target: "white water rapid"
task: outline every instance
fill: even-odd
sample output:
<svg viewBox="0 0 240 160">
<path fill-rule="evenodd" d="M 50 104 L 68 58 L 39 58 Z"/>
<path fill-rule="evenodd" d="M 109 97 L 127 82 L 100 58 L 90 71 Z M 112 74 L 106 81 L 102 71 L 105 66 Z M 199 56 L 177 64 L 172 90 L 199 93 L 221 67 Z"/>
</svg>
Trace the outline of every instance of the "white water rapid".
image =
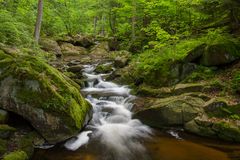
<svg viewBox="0 0 240 160">
<path fill-rule="evenodd" d="M 83 73 L 87 80 L 88 84 L 87 88 L 82 89 L 82 91 L 86 96 L 87 100 L 92 104 L 93 108 L 93 116 L 91 121 L 83 132 L 79 134 L 76 138 L 72 139 L 65 143 L 65 147 L 70 150 L 76 150 L 82 146 L 87 144 L 89 140 L 94 139 L 99 142 L 101 147 L 105 150 L 107 156 L 101 159 L 117 160 L 148 159 L 145 153 L 145 149 L 142 143 L 142 139 L 150 137 L 151 133 L 151 129 L 147 126 L 142 124 L 138 119 L 132 119 L 131 109 L 133 105 L 131 102 L 135 97 L 130 94 L 130 89 L 126 86 L 120 86 L 115 83 L 104 81 L 103 77 L 107 74 L 94 74 L 95 65 L 84 65 Z"/>
</svg>

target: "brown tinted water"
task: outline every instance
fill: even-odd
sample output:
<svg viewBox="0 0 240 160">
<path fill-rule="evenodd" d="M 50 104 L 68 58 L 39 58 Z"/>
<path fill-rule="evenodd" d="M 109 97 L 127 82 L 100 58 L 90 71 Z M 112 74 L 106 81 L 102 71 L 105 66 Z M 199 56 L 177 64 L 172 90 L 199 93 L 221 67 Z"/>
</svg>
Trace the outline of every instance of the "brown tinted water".
<svg viewBox="0 0 240 160">
<path fill-rule="evenodd" d="M 179 135 L 185 140 L 180 140 L 175 138 L 171 136 L 165 132 L 156 131 L 152 139 L 144 142 L 147 149 L 147 156 L 143 158 L 138 157 L 134 159 L 141 160 L 145 159 L 150 160 L 240 160 L 240 144 L 233 144 L 216 140 L 212 140 L 183 133 Z M 88 145 L 82 147 L 76 151 L 69 151 L 65 149 L 60 145 L 48 150 L 37 150 L 34 155 L 33 160 L 116 160 L 113 158 L 111 158 L 111 154 L 115 154 L 108 151 L 96 141 L 91 140 Z"/>
</svg>

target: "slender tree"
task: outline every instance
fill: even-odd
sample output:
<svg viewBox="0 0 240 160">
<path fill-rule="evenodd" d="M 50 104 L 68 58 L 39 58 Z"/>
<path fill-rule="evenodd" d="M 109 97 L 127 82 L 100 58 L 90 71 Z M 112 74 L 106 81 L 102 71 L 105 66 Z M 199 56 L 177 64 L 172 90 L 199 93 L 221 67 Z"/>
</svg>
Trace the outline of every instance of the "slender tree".
<svg viewBox="0 0 240 160">
<path fill-rule="evenodd" d="M 136 20 L 137 20 L 136 18 L 137 14 L 136 16 L 137 12 L 137 8 L 136 10 L 137 7 L 136 0 L 132 0 L 132 41 L 135 41 L 136 37 Z"/>
<path fill-rule="evenodd" d="M 36 23 L 35 28 L 34 35 L 35 41 L 38 43 L 39 42 L 41 27 L 43 12 L 43 0 L 39 0 L 38 3 L 38 10 Z"/>
</svg>

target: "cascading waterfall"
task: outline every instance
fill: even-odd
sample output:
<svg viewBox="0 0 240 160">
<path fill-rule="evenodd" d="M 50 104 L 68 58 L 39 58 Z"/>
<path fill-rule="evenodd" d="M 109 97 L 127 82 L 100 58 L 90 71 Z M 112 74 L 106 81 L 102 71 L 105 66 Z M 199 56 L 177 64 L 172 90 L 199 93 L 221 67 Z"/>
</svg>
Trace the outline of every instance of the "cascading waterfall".
<svg viewBox="0 0 240 160">
<path fill-rule="evenodd" d="M 148 159 L 146 155 L 144 146 L 141 143 L 142 139 L 150 137 L 151 133 L 151 129 L 147 126 L 142 124 L 138 119 L 132 119 L 131 109 L 133 105 L 131 102 L 135 97 L 130 94 L 130 89 L 126 86 L 120 86 L 114 83 L 105 81 L 102 78 L 108 74 L 94 74 L 95 65 L 85 65 L 83 71 L 83 75 L 87 78 L 88 86 L 81 91 L 86 95 L 87 100 L 92 104 L 93 108 L 93 116 L 91 121 L 84 131 L 79 134 L 76 138 L 72 139 L 65 143 L 65 147 L 70 150 L 76 150 L 82 146 L 88 143 L 89 139 L 94 139 L 98 140 L 107 153 L 104 159 L 124 160 L 141 159 Z"/>
</svg>

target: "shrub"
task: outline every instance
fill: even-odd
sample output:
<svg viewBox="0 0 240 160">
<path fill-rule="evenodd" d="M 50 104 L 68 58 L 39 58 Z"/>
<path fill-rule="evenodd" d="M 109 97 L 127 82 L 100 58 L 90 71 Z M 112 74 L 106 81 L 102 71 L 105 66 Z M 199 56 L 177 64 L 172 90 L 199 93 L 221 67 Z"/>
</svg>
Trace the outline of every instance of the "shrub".
<svg viewBox="0 0 240 160">
<path fill-rule="evenodd" d="M 19 22 L 7 11 L 3 10 L 0 10 L 0 42 L 3 43 L 13 45 L 21 45 L 28 46 L 31 44 L 32 40 L 32 35 L 30 34 L 30 30 L 27 26 L 26 24 Z"/>
</svg>

